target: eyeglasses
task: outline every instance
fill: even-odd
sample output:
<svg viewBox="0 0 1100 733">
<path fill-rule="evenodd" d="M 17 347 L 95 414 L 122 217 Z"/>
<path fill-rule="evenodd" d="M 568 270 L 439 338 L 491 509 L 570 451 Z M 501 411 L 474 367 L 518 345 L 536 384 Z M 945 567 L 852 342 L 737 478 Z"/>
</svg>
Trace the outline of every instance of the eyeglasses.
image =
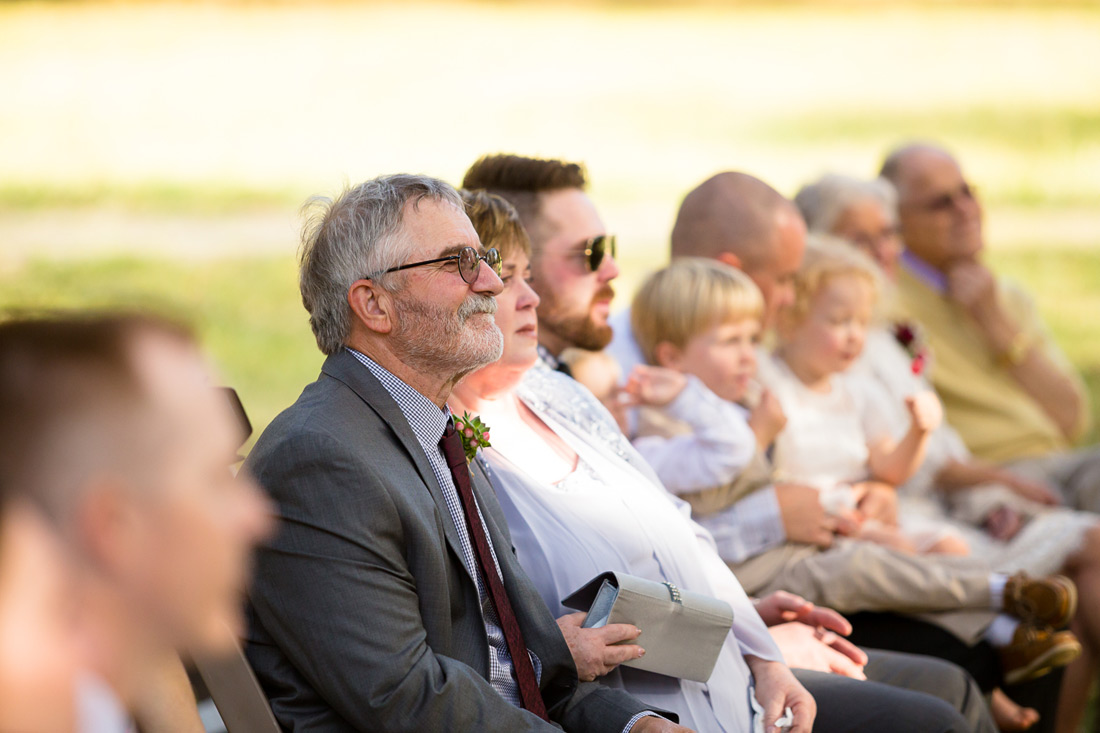
<svg viewBox="0 0 1100 733">
<path fill-rule="evenodd" d="M 615 235 L 599 235 L 589 239 L 584 242 L 584 248 L 582 252 L 585 258 L 586 269 L 590 272 L 596 272 L 602 264 L 604 258 L 608 253 L 612 257 L 616 257 L 616 239 Z"/>
<path fill-rule="evenodd" d="M 932 212 L 943 212 L 948 210 L 958 203 L 974 200 L 976 193 L 975 188 L 964 182 L 959 188 L 953 191 L 943 193 L 921 204 L 920 208 Z"/>
<path fill-rule="evenodd" d="M 499 277 L 502 267 L 502 259 L 499 252 L 496 248 L 491 248 L 481 255 L 474 247 L 468 246 L 463 248 L 456 254 L 438 258 L 396 266 L 386 270 L 381 274 L 385 274 L 422 266 L 457 260 L 459 274 L 466 283 L 472 284 L 476 281 L 481 261 L 484 261 Z"/>
</svg>

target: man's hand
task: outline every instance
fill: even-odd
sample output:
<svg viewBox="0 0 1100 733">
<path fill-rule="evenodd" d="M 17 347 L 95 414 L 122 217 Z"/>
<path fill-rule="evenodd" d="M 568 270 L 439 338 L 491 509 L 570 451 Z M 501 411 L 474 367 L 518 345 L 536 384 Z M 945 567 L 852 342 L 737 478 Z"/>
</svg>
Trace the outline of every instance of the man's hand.
<svg viewBox="0 0 1100 733">
<path fill-rule="evenodd" d="M 778 399 L 770 390 L 764 389 L 757 405 L 752 411 L 747 421 L 750 428 L 756 437 L 758 446 L 763 450 L 772 444 L 787 423 L 787 418 Z"/>
<path fill-rule="evenodd" d="M 641 719 L 631 728 L 629 733 L 695 733 L 690 729 L 679 725 L 664 718 L 652 716 L 648 716 Z"/>
<path fill-rule="evenodd" d="M 1031 501 L 1044 505 L 1057 506 L 1062 503 L 1059 497 L 1051 487 L 1044 483 L 1032 480 L 1011 472 L 1005 472 L 1002 482 L 1016 494 Z"/>
<path fill-rule="evenodd" d="M 768 627 L 795 621 L 814 627 L 820 626 L 846 636 L 852 632 L 851 624 L 839 613 L 829 608 L 819 607 L 795 594 L 784 591 L 777 591 L 754 602 L 755 609 Z"/>
<path fill-rule="evenodd" d="M 632 371 L 624 387 L 624 391 L 631 399 L 633 404 L 660 407 L 668 404 L 679 396 L 687 384 L 687 379 L 684 374 L 668 368 L 646 365 L 638 365 Z"/>
<path fill-rule="evenodd" d="M 876 520 L 886 525 L 893 526 L 897 524 L 897 518 L 898 502 L 896 489 L 888 484 L 876 481 L 863 481 L 852 487 L 862 494 L 857 506 L 861 516 L 867 520 Z"/>
<path fill-rule="evenodd" d="M 857 679 L 866 679 L 862 668 L 867 662 L 866 654 L 852 643 L 833 632 L 820 627 L 816 628 L 797 622 L 791 622 L 770 627 L 769 631 L 790 667 L 837 674 Z"/>
<path fill-rule="evenodd" d="M 788 733 L 811 733 L 816 713 L 816 703 L 813 698 L 800 684 L 786 665 L 778 662 L 766 661 L 754 656 L 746 656 L 745 659 L 749 666 L 755 680 L 755 697 L 764 710 L 764 730 L 770 732 L 774 730 L 775 722 L 783 715 L 786 708 L 791 708 L 793 715 L 793 722 Z"/>
<path fill-rule="evenodd" d="M 1003 308 L 998 296 L 995 276 L 985 265 L 973 260 L 963 260 L 952 264 L 946 273 L 947 281 L 947 295 L 969 313 L 982 332 L 995 353 L 1002 353 L 1009 348 L 1018 331 L 1018 326 Z"/>
<path fill-rule="evenodd" d="M 796 543 L 810 544 L 825 548 L 832 546 L 836 524 L 834 520 L 826 514 L 820 500 L 820 494 L 816 488 L 795 484 L 778 484 L 774 486 L 776 494 L 782 522 L 788 541 Z"/>
<path fill-rule="evenodd" d="M 997 298 L 996 280 L 992 272 L 983 264 L 974 260 L 963 260 L 953 263 L 946 273 L 947 281 L 947 295 L 979 320 L 990 312 L 999 309 Z"/>
<path fill-rule="evenodd" d="M 580 628 L 587 614 L 578 612 L 558 618 L 557 622 L 572 655 L 580 680 L 588 682 L 606 674 L 625 661 L 639 658 L 645 654 L 643 647 L 630 644 L 614 645 L 618 642 L 636 639 L 642 631 L 631 624 L 609 624 L 599 628 Z"/>
<path fill-rule="evenodd" d="M 905 405 L 910 415 L 913 427 L 923 433 L 928 433 L 939 427 L 943 419 L 943 410 L 941 402 L 933 391 L 925 390 L 909 396 L 905 397 Z"/>
</svg>

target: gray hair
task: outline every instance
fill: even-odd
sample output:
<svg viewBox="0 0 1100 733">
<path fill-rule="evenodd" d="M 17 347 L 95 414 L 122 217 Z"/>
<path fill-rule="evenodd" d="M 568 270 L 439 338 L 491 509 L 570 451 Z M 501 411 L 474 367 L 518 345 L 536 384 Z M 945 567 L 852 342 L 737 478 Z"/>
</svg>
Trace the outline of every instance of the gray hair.
<svg viewBox="0 0 1100 733">
<path fill-rule="evenodd" d="M 867 180 L 839 174 L 828 174 L 814 182 L 803 186 L 793 200 L 807 223 L 807 229 L 811 232 L 829 233 L 847 208 L 859 201 L 871 199 L 881 204 L 891 219 L 896 218 L 897 196 L 895 188 L 888 180 L 881 178 Z"/>
<path fill-rule="evenodd" d="M 402 227 L 404 206 L 411 201 L 414 207 L 424 198 L 451 204 L 463 212 L 463 203 L 457 191 L 448 183 L 428 176 L 399 174 L 378 177 L 346 190 L 334 199 L 315 195 L 302 207 L 306 215 L 299 254 L 299 287 L 319 349 L 326 354 L 336 353 L 345 345 L 351 330 L 351 311 L 347 296 L 351 285 L 359 279 L 370 278 L 387 290 L 395 290 L 395 285 L 385 271 L 402 263 L 412 246 Z"/>
</svg>

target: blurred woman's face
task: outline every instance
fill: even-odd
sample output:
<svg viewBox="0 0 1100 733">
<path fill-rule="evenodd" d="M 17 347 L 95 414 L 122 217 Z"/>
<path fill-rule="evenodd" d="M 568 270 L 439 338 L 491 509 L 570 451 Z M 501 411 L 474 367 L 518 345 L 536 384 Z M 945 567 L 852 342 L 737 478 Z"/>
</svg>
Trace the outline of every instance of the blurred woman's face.
<svg viewBox="0 0 1100 733">
<path fill-rule="evenodd" d="M 498 308 L 494 318 L 503 335 L 503 353 L 498 363 L 503 366 L 530 368 L 538 358 L 538 325 L 536 310 L 540 300 L 530 284 L 531 274 L 529 257 L 517 249 L 504 259 L 501 273 L 504 289 L 496 298 Z"/>
<path fill-rule="evenodd" d="M 872 258 L 891 281 L 895 280 L 902 247 L 897 221 L 893 212 L 888 212 L 880 202 L 872 198 L 866 198 L 849 205 L 839 216 L 830 233 L 849 241 Z"/>
</svg>

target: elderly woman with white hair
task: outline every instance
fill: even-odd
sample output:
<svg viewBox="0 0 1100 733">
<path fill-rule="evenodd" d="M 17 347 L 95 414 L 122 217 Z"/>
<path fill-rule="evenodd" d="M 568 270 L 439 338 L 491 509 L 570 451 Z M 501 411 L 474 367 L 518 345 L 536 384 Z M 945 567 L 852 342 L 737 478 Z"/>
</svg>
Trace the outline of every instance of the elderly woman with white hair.
<svg viewBox="0 0 1100 733">
<path fill-rule="evenodd" d="M 899 522 L 926 528 L 930 522 L 949 523 L 964 538 L 972 553 L 986 558 L 995 568 L 1022 568 L 1035 575 L 1064 572 L 1075 580 L 1082 598 L 1073 628 L 1087 650 L 1075 665 L 1082 671 L 1095 666 L 1100 654 L 1100 562 L 1100 526 L 1097 515 L 1059 507 L 1055 494 L 1046 486 L 972 456 L 958 434 L 946 422 L 933 433 L 923 465 L 913 478 L 899 488 Z M 801 188 L 795 199 L 813 236 L 837 238 L 864 251 L 879 265 L 888 281 L 893 282 L 904 250 L 897 228 L 896 192 L 886 179 L 867 180 L 831 174 Z M 851 370 L 877 382 L 893 399 L 881 409 L 901 433 L 908 426 L 908 416 L 902 405 L 907 396 L 933 388 L 923 374 L 935 365 L 916 324 L 890 320 L 887 312 L 885 322 L 868 330 L 863 355 Z"/>
</svg>

